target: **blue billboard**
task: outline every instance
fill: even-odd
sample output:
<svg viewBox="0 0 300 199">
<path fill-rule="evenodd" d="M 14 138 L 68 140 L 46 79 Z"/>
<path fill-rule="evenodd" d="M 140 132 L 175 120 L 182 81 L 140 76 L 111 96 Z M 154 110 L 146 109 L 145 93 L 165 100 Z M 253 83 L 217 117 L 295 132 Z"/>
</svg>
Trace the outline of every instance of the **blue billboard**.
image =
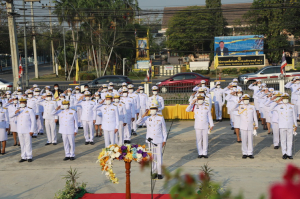
<svg viewBox="0 0 300 199">
<path fill-rule="evenodd" d="M 252 55 L 263 54 L 263 50 L 264 44 L 263 39 L 264 41 L 264 36 L 262 35 L 245 35 L 243 36 L 227 36 L 215 37 L 214 44 L 214 51 L 215 55 L 222 56 L 247 55 Z"/>
</svg>

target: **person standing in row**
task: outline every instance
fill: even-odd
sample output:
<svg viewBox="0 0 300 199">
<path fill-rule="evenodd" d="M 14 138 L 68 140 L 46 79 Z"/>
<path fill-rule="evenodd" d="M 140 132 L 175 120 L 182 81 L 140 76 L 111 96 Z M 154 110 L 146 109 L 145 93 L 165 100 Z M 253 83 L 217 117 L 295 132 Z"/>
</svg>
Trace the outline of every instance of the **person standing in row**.
<svg viewBox="0 0 300 199">
<path fill-rule="evenodd" d="M 193 88 L 194 93 L 195 92 L 199 90 L 199 88 L 204 88 L 202 89 L 206 88 L 207 89 L 207 93 L 211 92 L 210 91 L 209 88 L 206 87 L 206 81 L 205 80 L 201 80 L 200 84 L 199 84 Z"/>
<path fill-rule="evenodd" d="M 14 145 L 12 146 L 17 146 L 17 118 L 12 116 L 16 115 L 15 114 L 15 113 L 19 108 L 19 104 L 17 96 L 13 96 L 12 99 L 5 104 L 5 108 L 7 108 L 9 116 L 10 131 L 12 132 L 14 140 Z"/>
<path fill-rule="evenodd" d="M 6 142 L 8 138 L 7 137 L 7 132 L 9 128 L 9 117 L 7 109 L 2 106 L 2 101 L 0 98 L 0 144 L 0 152 L 3 156 L 5 154 Z M 1 149 L 1 143 L 2 145 L 2 152 Z"/>
<path fill-rule="evenodd" d="M 279 149 L 280 138 L 279 129 L 279 119 L 278 112 L 274 110 L 273 110 L 275 106 L 277 106 L 276 100 L 277 102 L 280 99 L 281 95 L 282 94 L 278 91 L 274 91 L 274 95 L 271 99 L 272 102 L 269 104 L 270 116 L 271 123 L 273 132 L 273 141 L 274 149 Z"/>
<path fill-rule="evenodd" d="M 216 121 L 222 121 L 222 109 L 225 102 L 225 93 L 223 89 L 221 88 L 220 83 L 221 82 L 216 82 L 216 86 L 215 86 L 209 91 L 214 92 L 213 102 L 214 102 L 215 111 L 216 117 Z"/>
<path fill-rule="evenodd" d="M 17 125 L 18 123 L 17 130 L 18 134 L 21 148 L 21 158 L 20 163 L 25 161 L 32 162 L 32 136 L 36 127 L 36 120 L 34 111 L 26 106 L 27 104 L 27 99 L 25 98 L 21 98 L 19 99 L 20 105 L 20 109 L 18 109 L 12 117 L 16 117 L 17 119 Z"/>
<path fill-rule="evenodd" d="M 150 98 L 149 96 L 148 103 L 148 109 L 150 108 L 150 104 L 154 101 L 158 103 L 158 114 L 162 114 L 162 110 L 164 109 L 164 101 L 163 97 L 159 96 L 158 93 L 158 88 L 157 86 L 153 86 L 152 88 L 152 92 L 153 94 Z"/>
<path fill-rule="evenodd" d="M 82 116 L 82 109 L 79 105 L 79 107 L 76 107 L 78 119 L 78 127 L 79 129 L 83 129 L 83 126 L 81 118 Z M 84 95 L 80 93 L 80 88 L 79 86 L 75 86 L 75 90 L 73 91 L 75 91 L 74 98 L 75 96 L 74 107 L 79 99 L 80 98 L 83 96 L 84 96 Z"/>
<path fill-rule="evenodd" d="M 257 81 L 249 85 L 248 89 L 253 90 L 254 105 L 256 109 L 257 114 L 257 118 L 259 118 L 259 100 L 258 95 L 262 87 L 261 84 L 261 80 L 257 80 Z"/>
<path fill-rule="evenodd" d="M 52 90 L 53 96 L 56 101 L 60 100 L 59 99 L 60 94 L 64 93 L 63 92 L 63 90 L 59 89 L 59 85 L 58 84 L 54 84 L 54 90 Z"/>
<path fill-rule="evenodd" d="M 136 136 L 138 134 L 136 133 L 137 127 L 136 122 L 139 117 L 140 107 L 140 100 L 138 94 L 134 93 L 134 85 L 130 84 L 128 86 L 128 97 L 132 98 L 133 100 L 134 98 L 135 111 L 136 111 L 135 115 L 135 119 L 132 123 L 132 135 Z"/>
<path fill-rule="evenodd" d="M 145 93 L 144 92 L 144 88 L 143 86 L 139 86 L 138 91 L 137 89 L 137 93 L 139 97 L 140 105 L 140 107 L 139 120 L 143 114 L 144 115 L 147 110 L 148 112 L 148 108 L 147 106 L 149 102 L 148 101 L 149 98 L 147 94 Z M 146 128 L 146 124 L 145 123 L 141 125 L 140 126 L 141 129 L 143 127 Z"/>
<path fill-rule="evenodd" d="M 198 158 L 208 158 L 207 152 L 208 150 L 208 135 L 209 131 L 213 130 L 213 126 L 214 126 L 212 118 L 211 111 L 208 104 L 204 103 L 205 98 L 204 94 L 199 94 L 195 100 L 187 107 L 186 112 L 194 112 L 195 123 L 194 126 L 196 133 L 196 141 L 198 153 Z"/>
<path fill-rule="evenodd" d="M 28 90 L 27 93 L 27 107 L 31 109 L 32 109 L 36 116 L 36 119 L 38 119 L 39 113 L 39 104 L 37 103 L 37 99 L 33 97 L 33 92 L 32 90 Z M 38 132 L 36 128 L 32 137 L 34 138 L 38 138 L 37 137 Z"/>
<path fill-rule="evenodd" d="M 128 115 L 126 114 L 126 110 L 125 103 L 120 101 L 120 95 L 118 93 L 114 95 L 114 105 L 117 106 L 118 110 L 119 118 L 119 125 L 118 132 L 115 136 L 115 143 L 121 146 L 124 142 L 124 126 L 126 126 L 127 125 L 125 121 L 129 120 L 127 119 Z"/>
<path fill-rule="evenodd" d="M 43 110 L 43 106 L 37 103 L 37 108 L 36 106 L 37 110 L 36 111 L 38 115 L 37 120 L 37 134 L 39 135 L 43 135 L 44 133 L 44 127 Z M 34 91 L 34 95 L 36 100 L 39 101 L 40 101 L 42 96 L 40 94 L 40 90 L 39 88 L 35 88 Z"/>
<path fill-rule="evenodd" d="M 65 92 L 65 96 L 66 100 L 68 100 L 70 104 L 71 107 L 73 107 L 75 103 L 76 99 L 74 95 L 72 93 L 72 88 L 68 88 Z"/>
<path fill-rule="evenodd" d="M 63 144 L 64 144 L 65 156 L 64 161 L 69 160 L 74 160 L 75 158 L 75 137 L 78 131 L 78 124 L 77 119 L 78 119 L 76 111 L 74 109 L 70 109 L 70 103 L 67 99 L 62 102 L 62 106 L 58 106 L 52 113 L 54 114 L 52 115 L 57 115 L 59 118 L 59 133 L 62 134 Z"/>
<path fill-rule="evenodd" d="M 101 137 L 102 135 L 102 131 L 101 127 L 102 123 L 102 117 L 101 117 L 98 115 L 99 111 L 95 111 L 96 116 L 95 125 L 94 124 L 95 128 L 96 136 L 94 137 Z M 99 92 L 95 92 L 95 100 L 94 98 L 95 104 L 99 104 L 102 100 L 100 97 L 100 93 Z M 100 134 L 97 133 L 99 132 Z"/>
</svg>

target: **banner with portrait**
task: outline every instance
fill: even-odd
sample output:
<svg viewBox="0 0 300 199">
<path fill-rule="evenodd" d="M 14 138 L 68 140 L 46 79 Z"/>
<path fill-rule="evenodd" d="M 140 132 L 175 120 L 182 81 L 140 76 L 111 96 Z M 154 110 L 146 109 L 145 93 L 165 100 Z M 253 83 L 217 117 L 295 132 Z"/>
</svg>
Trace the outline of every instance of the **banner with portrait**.
<svg viewBox="0 0 300 199">
<path fill-rule="evenodd" d="M 149 39 L 147 38 L 136 38 L 136 60 L 148 60 L 150 59 L 149 54 Z"/>
</svg>

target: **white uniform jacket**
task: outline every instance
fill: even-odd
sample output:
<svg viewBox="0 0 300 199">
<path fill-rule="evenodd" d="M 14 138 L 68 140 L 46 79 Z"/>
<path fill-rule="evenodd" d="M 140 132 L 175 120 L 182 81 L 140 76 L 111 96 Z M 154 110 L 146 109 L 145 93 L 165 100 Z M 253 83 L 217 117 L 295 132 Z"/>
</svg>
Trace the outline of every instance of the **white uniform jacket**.
<svg viewBox="0 0 300 199">
<path fill-rule="evenodd" d="M 196 104 L 191 104 L 187 107 L 186 112 L 194 112 L 194 116 L 195 120 L 194 127 L 196 129 L 208 129 L 210 125 L 210 127 L 212 127 L 214 126 L 212 117 L 211 112 L 211 111 L 209 108 L 209 104 L 207 104 L 203 103 L 202 105 Z"/>
<path fill-rule="evenodd" d="M 59 109 L 61 110 L 55 110 L 51 113 L 53 113 L 53 115 L 57 115 L 59 118 L 59 133 L 68 135 L 72 135 L 76 132 L 77 134 L 78 130 L 78 119 L 77 114 L 75 110 L 70 108 L 65 110 Z"/>
<path fill-rule="evenodd" d="M 101 111 L 97 114 L 102 117 L 102 129 L 104 130 L 111 131 L 117 129 L 119 129 L 119 117 L 118 108 L 117 106 L 112 104 L 108 105 L 103 105 L 99 104 L 101 105 L 97 105 L 97 107 L 96 111 Z"/>
<path fill-rule="evenodd" d="M 16 114 L 15 114 L 11 117 L 17 117 L 17 130 L 18 134 L 29 134 L 30 132 L 34 132 L 36 128 L 36 121 L 35 114 L 32 109 L 31 109 L 27 107 L 23 108 L 20 108 L 20 111 Z"/>
</svg>

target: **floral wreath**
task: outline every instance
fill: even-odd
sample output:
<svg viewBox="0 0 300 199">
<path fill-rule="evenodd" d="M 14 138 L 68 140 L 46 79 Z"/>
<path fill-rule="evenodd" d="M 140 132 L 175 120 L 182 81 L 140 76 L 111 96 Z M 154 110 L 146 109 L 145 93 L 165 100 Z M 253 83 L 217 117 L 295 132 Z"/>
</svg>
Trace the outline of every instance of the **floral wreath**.
<svg viewBox="0 0 300 199">
<path fill-rule="evenodd" d="M 113 171 L 113 166 L 112 161 L 116 159 L 120 160 L 124 160 L 124 162 L 130 162 L 135 161 L 139 163 L 143 162 L 147 162 L 150 161 L 150 158 L 152 154 L 147 151 L 146 150 L 146 146 L 144 145 L 132 145 L 128 144 L 120 146 L 117 145 L 117 144 L 113 144 L 106 148 L 103 148 L 98 157 L 98 159 L 97 163 L 100 163 L 101 169 L 109 180 L 114 183 L 117 184 L 119 183 L 118 179 Z"/>
</svg>

